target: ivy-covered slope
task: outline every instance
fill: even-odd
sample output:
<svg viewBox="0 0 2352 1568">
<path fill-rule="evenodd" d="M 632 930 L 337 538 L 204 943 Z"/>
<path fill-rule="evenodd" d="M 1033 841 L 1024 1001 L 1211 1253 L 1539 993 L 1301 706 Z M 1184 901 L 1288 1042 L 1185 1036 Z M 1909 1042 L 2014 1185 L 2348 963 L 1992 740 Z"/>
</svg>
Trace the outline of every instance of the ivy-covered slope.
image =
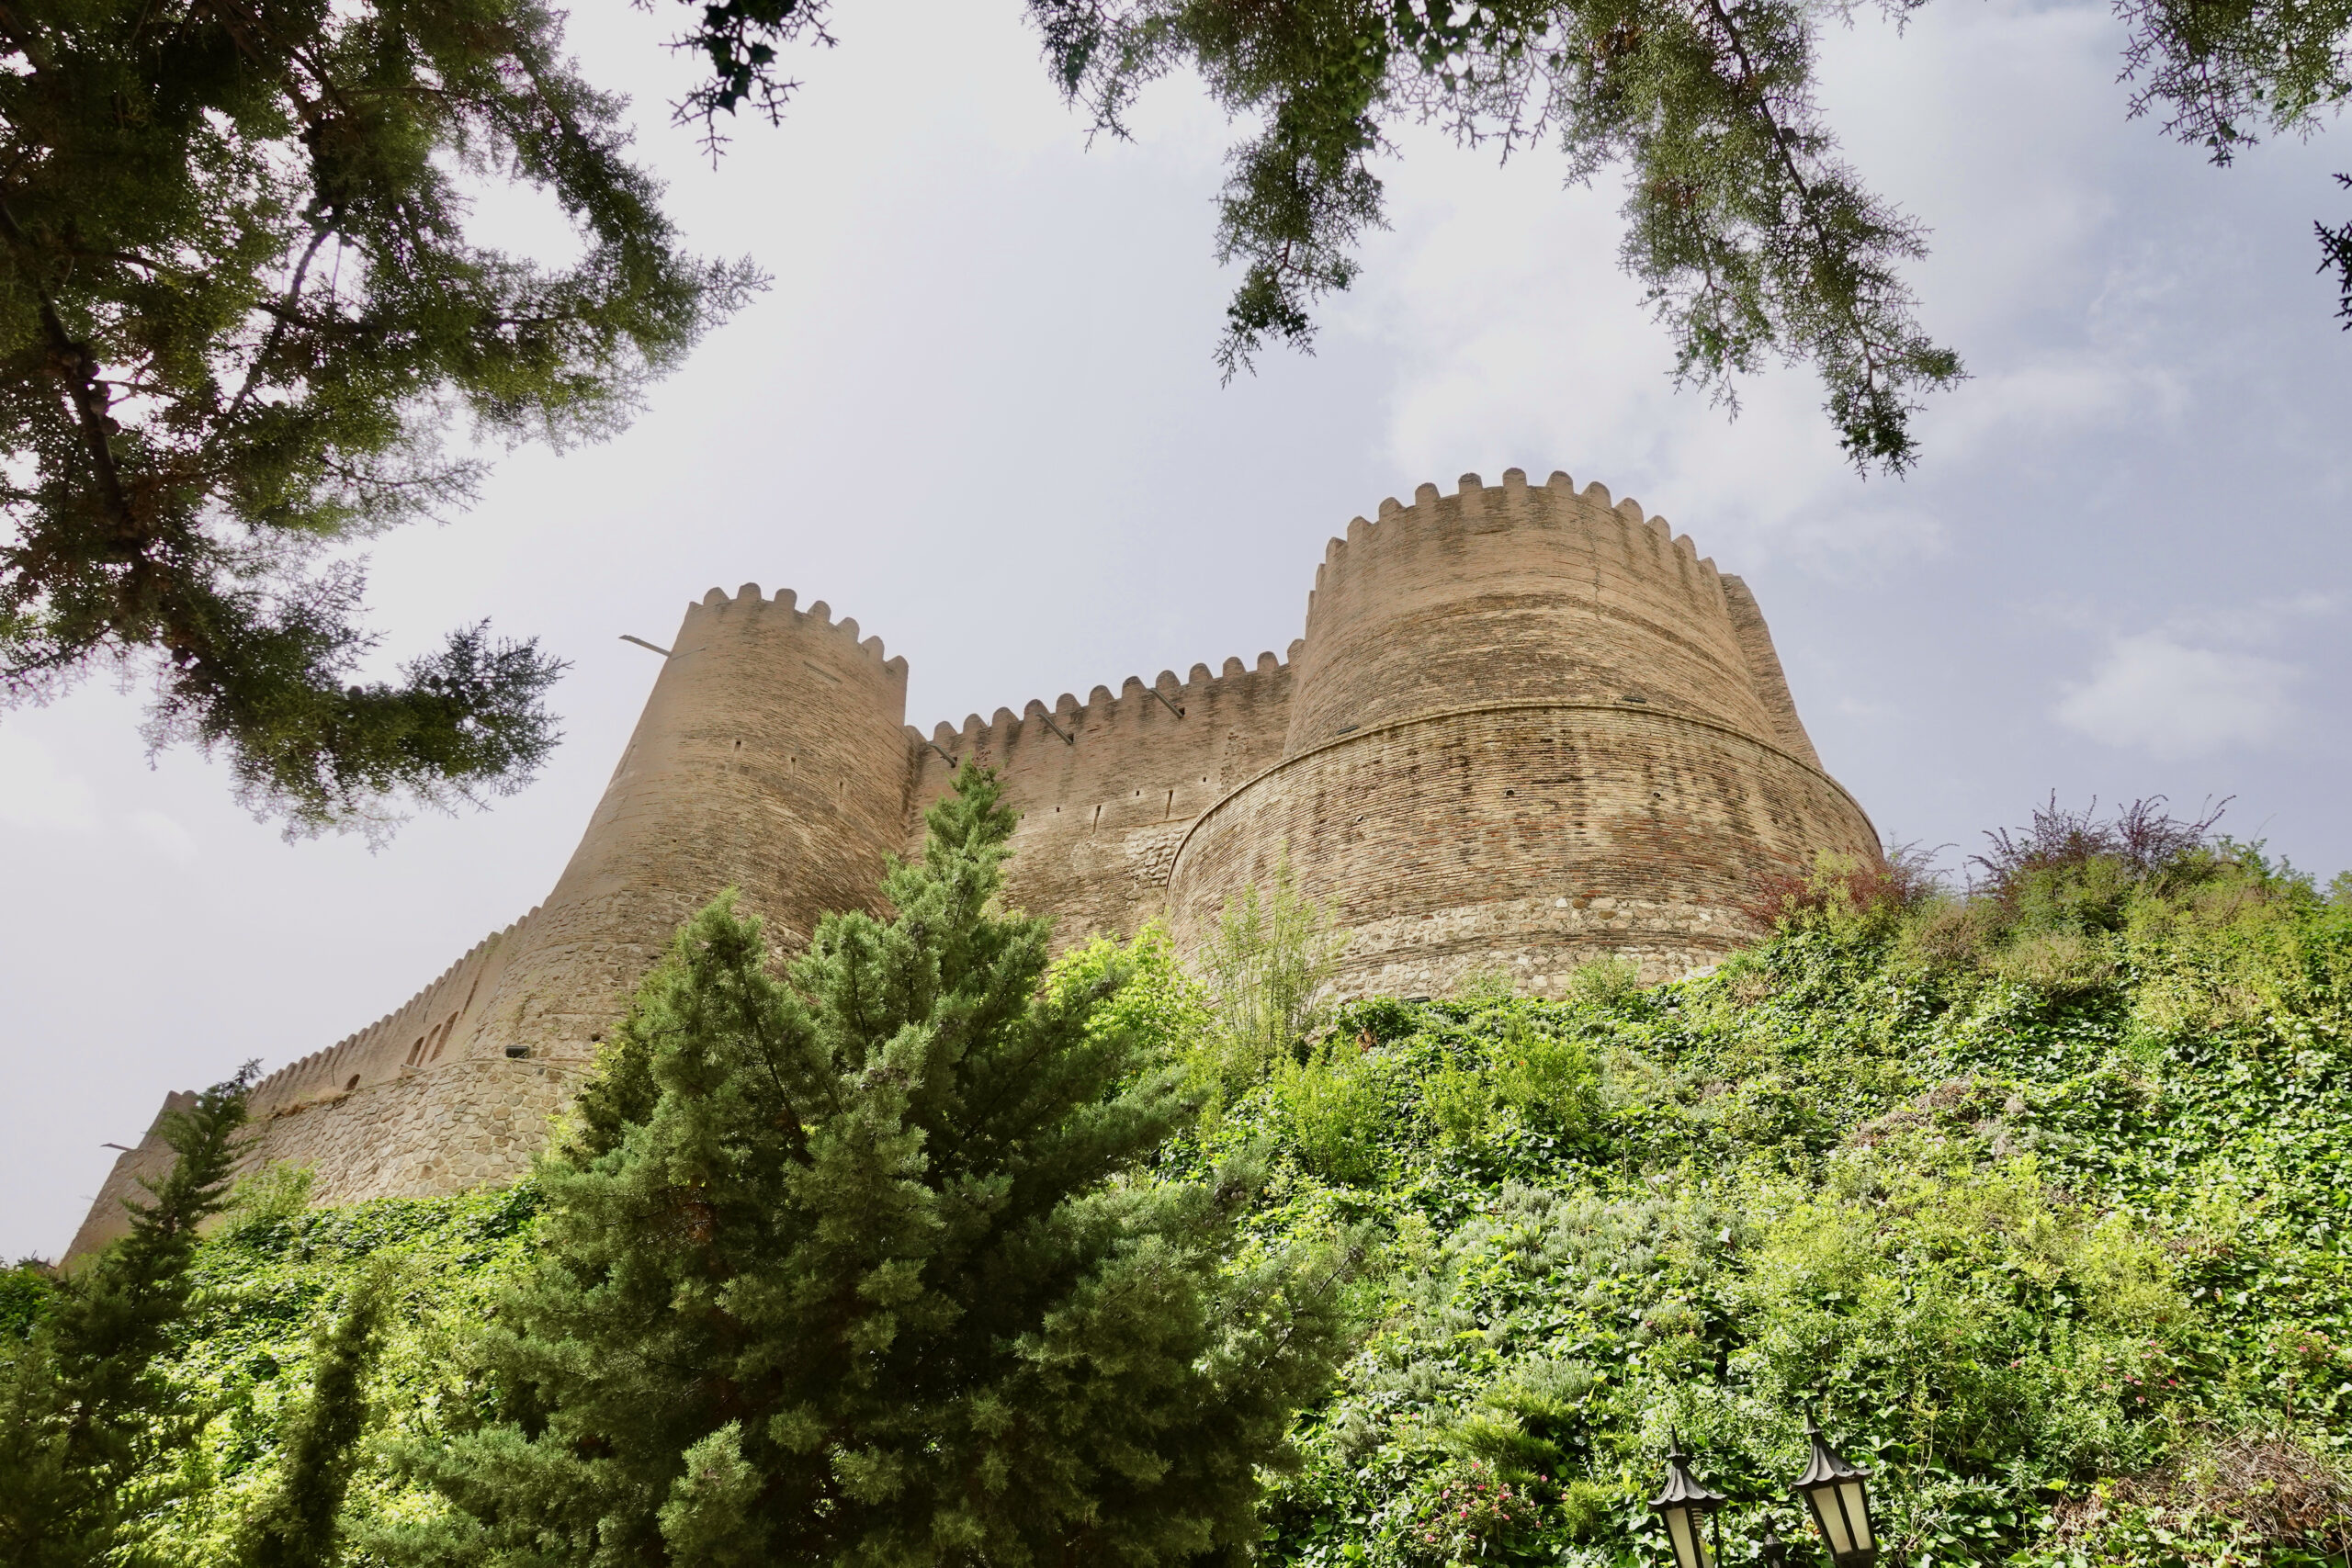
<svg viewBox="0 0 2352 1568">
<path fill-rule="evenodd" d="M 1700 980 L 1573 1004 L 1358 1005 L 1341 1020 L 1342 1048 L 1276 1075 L 1255 1109 L 1292 1145 L 1302 1173 L 1283 1224 L 1320 1210 L 1379 1215 L 1396 1239 L 1340 1395 L 1302 1422 L 1305 1464 L 1271 1509 L 1276 1556 L 1304 1562 L 1662 1560 L 1644 1508 L 1674 1427 L 1729 1506 L 1725 1555 L 1740 1562 L 1766 1524 L 1799 1535 L 1785 1487 L 1804 1464 L 1801 1411 L 1811 1404 L 1850 1457 L 1875 1468 L 1890 1561 L 2134 1563 L 2341 1561 L 2348 1533 L 2339 1459 L 2352 1439 L 2352 1305 L 2345 1295 L 2352 1122 L 2352 910 L 2240 852 L 2186 890 L 2127 889 L 2091 910 L 1827 889 L 1772 940 Z"/>
<path fill-rule="evenodd" d="M 1163 1153 L 1162 1174 L 1184 1179 L 1236 1141 L 1272 1138 L 1281 1176 L 1256 1223 L 1261 1235 L 1372 1220 L 1380 1242 L 1355 1294 L 1364 1338 L 1330 1399 L 1299 1418 L 1297 1468 L 1269 1480 L 1266 1556 L 1293 1563 L 1659 1562 L 1664 1551 L 1641 1503 L 1656 1487 L 1670 1427 L 1724 1493 L 1726 1556 L 1746 1562 L 1764 1525 L 1800 1536 L 1784 1488 L 1803 1464 L 1802 1413 L 1809 1404 L 1849 1457 L 1873 1467 L 1889 1562 L 2158 1563 L 2341 1562 L 2348 1536 L 2342 1460 L 2352 1445 L 2352 1339 L 2344 1235 L 2352 1184 L 2352 904 L 2227 846 L 2154 868 L 2092 856 L 2010 876 L 1997 891 L 1966 899 L 1872 877 L 1825 876 L 1794 894 L 1780 935 L 1699 978 L 1638 991 L 1604 964 L 1581 975 L 1575 1001 L 1515 999 L 1501 982 L 1444 1003 L 1370 1000 L 1343 1009 L 1310 1048 L 1266 1063 L 1208 1045 L 1210 1014 L 1152 941 L 1120 1015 L 1159 1030 L 1224 1085 L 1197 1130 Z M 482 1393 L 467 1339 L 529 1247 L 535 1198 L 530 1190 L 301 1213 L 297 1186 L 258 1194 L 202 1254 L 207 1305 L 173 1375 L 201 1386 L 216 1413 L 152 1545 L 167 1561 L 223 1561 L 233 1519 L 273 1474 L 279 1422 L 301 1386 L 312 1330 L 370 1255 L 401 1254 L 402 1305 L 377 1387 L 383 1436 L 425 1438 Z M 363 1516 L 428 1506 L 374 1463 L 351 1504 Z M 1080 982 L 1113 956 L 1102 943 L 1070 959 L 1064 977 Z"/>
</svg>

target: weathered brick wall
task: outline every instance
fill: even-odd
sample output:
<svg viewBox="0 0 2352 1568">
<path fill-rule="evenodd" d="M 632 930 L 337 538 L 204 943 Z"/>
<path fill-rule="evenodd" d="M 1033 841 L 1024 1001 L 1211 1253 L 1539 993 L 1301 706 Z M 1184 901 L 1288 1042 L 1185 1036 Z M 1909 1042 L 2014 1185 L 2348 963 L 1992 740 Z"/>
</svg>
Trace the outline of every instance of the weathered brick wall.
<svg viewBox="0 0 2352 1568">
<path fill-rule="evenodd" d="M 529 931 L 539 911 L 536 911 L 482 942 L 394 1012 L 336 1044 L 287 1065 L 257 1083 L 249 1104 L 255 1122 L 365 1088 L 407 1077 L 440 1062 L 459 1028 L 480 1019 L 481 1000 L 495 988 L 514 953 L 529 943 Z"/>
<path fill-rule="evenodd" d="M 1302 886 L 1351 932 L 1338 981 L 1342 994 L 1442 995 L 1471 969 L 1502 967 L 1532 994 L 1558 994 L 1575 966 L 1606 953 L 1635 959 L 1648 981 L 1686 974 L 1757 934 L 1742 910 L 1767 877 L 1805 868 L 1820 849 L 1875 859 L 1880 846 L 1866 817 L 1831 780 L 1781 750 L 1709 721 L 1640 706 L 1525 704 L 1473 708 L 1378 726 L 1285 760 L 1218 804 L 1190 830 L 1176 857 L 1169 902 L 1179 945 L 1197 944 L 1227 900 L 1244 886 L 1267 884 L 1286 848 Z"/>
<path fill-rule="evenodd" d="M 1005 783 L 1005 803 L 1019 815 L 1003 896 L 1007 906 L 1056 916 L 1057 941 L 1066 945 L 1097 933 L 1130 935 L 1160 911 L 1175 844 L 1200 812 L 1280 756 L 1290 713 L 1291 669 L 1268 652 L 1250 669 L 1230 659 L 1217 676 L 1197 663 L 1183 682 L 1163 671 L 1150 687 L 1130 676 L 1116 697 L 1098 684 L 1083 705 L 1066 693 L 1050 711 L 1033 700 L 1021 718 L 1001 707 L 989 722 L 970 715 L 960 732 L 942 723 L 928 743 L 914 741 L 917 802 L 928 804 L 948 789 L 952 758 L 995 767 Z M 920 849 L 923 827 L 918 812 L 910 813 L 908 854 Z"/>
<path fill-rule="evenodd" d="M 1781 750 L 1817 771 L 1820 761 L 1798 716 L 1767 626 L 1756 600 L 1740 577 L 1724 573 L 1720 579 L 1727 610 L 1752 682 L 1772 726 L 1770 737 Z"/>
<path fill-rule="evenodd" d="M 266 1158 L 311 1168 L 316 1195 L 339 1202 L 383 1196 L 446 1193 L 514 1179 L 545 1141 L 552 1116 L 569 1105 L 589 1067 L 582 1063 L 497 1057 L 451 1061 L 277 1111 L 259 1121 L 257 1145 L 247 1157 L 249 1169 Z"/>
</svg>

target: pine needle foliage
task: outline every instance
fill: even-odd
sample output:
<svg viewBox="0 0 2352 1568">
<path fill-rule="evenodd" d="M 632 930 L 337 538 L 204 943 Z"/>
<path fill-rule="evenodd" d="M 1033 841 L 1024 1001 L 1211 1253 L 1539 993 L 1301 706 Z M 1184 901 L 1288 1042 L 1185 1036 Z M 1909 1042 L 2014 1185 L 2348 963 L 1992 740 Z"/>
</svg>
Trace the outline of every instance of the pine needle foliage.
<svg viewBox="0 0 2352 1568">
<path fill-rule="evenodd" d="M 190 1105 L 166 1111 L 162 1134 L 178 1156 L 162 1181 L 145 1184 L 152 1201 L 130 1203 L 130 1231 L 61 1285 L 23 1339 L 0 1344 L 0 1562 L 14 1568 L 79 1568 L 102 1561 L 119 1545 L 161 1462 L 195 1435 L 189 1399 L 157 1370 L 188 1314 L 199 1225 L 226 1206 L 254 1068 L 250 1066 L 236 1077 L 203 1090 Z"/>
<path fill-rule="evenodd" d="M 532 0 L 28 0 L 0 10 L 0 700 L 40 701 L 100 663 L 153 672 L 154 741 L 188 740 L 226 754 L 242 796 L 298 831 L 387 825 L 402 799 L 443 804 L 500 793 L 525 782 L 556 739 L 541 698 L 561 667 L 535 648 L 467 627 L 388 680 L 362 680 L 361 573 L 335 547 L 467 500 L 482 465 L 442 457 L 438 444 L 461 417 L 487 441 L 598 439 L 624 424 L 642 389 L 759 285 L 751 268 L 683 255 L 650 177 L 627 159 L 621 100 L 592 89 L 561 53 L 560 14 Z M 483 245 L 469 232 L 469 209 L 484 185 L 552 197 L 579 239 L 578 256 L 552 266 Z"/>
<path fill-rule="evenodd" d="M 1164 1045 L 1103 1017 L 1124 977 L 1114 966 L 1078 985 L 1048 985 L 1047 923 L 992 910 L 1012 821 L 992 775 L 969 767 L 931 813 L 922 860 L 886 877 L 893 917 L 829 916 L 783 980 L 772 975 L 761 927 L 725 896 L 694 918 L 642 990 L 567 1139 L 543 1167 L 542 1263 L 501 1308 L 488 1353 L 498 1401 L 492 1419 L 409 1461 L 447 1503 L 438 1520 L 387 1532 L 376 1548 L 406 1563 L 1159 1563 L 1211 1555 L 1238 1562 L 1255 1540 L 1260 1468 L 1282 1462 L 1292 1413 L 1326 1385 L 1340 1346 L 1345 1255 L 1323 1245 L 1253 1249 L 1236 1229 L 1259 1190 L 1246 1155 L 1197 1181 L 1153 1179 L 1147 1163 L 1196 1108 Z"/>
<path fill-rule="evenodd" d="M 391 1276 L 388 1261 L 379 1258 L 352 1283 L 340 1311 L 322 1324 L 316 1338 L 309 1397 L 288 1427 L 282 1472 L 277 1490 L 249 1523 L 238 1559 L 244 1568 L 327 1568 L 339 1560 L 339 1518 L 371 1417 L 368 1382 L 383 1346 Z"/>
<path fill-rule="evenodd" d="M 1230 151 L 1215 236 L 1219 261 L 1241 267 L 1216 355 L 1230 378 L 1270 345 L 1312 350 L 1318 304 L 1356 282 L 1363 237 L 1385 225 L 1381 163 L 1396 155 L 1394 127 L 1419 121 L 1507 158 L 1552 142 L 1572 184 L 1623 172 L 1626 229 L 1619 258 L 1673 340 L 1678 379 L 1736 411 L 1740 379 L 1775 361 L 1812 365 L 1824 382 L 1826 412 L 1858 470 L 1902 473 L 1919 457 L 1915 422 L 1928 396 L 1963 378 L 1960 356 L 1924 330 L 1903 269 L 1926 254 L 1927 230 L 1866 185 L 1844 155 L 1817 95 L 1821 27 L 1856 8 L 1786 0 L 1028 0 L 1052 79 L 1099 130 L 1124 139 L 1136 97 L 1160 78 L 1196 80 L 1247 133 Z M 2310 136 L 2352 96 L 2352 0 L 2118 0 L 2130 115 L 2160 115 L 2165 131 L 2225 163 L 2265 134 Z M 700 22 L 678 45 L 709 59 L 711 74 L 679 107 L 707 125 L 747 102 L 774 119 L 795 84 L 780 75 L 779 46 L 831 42 L 829 0 L 685 0 Z M 2316 231 L 2352 328 L 2352 223 Z M 1879 0 L 1898 26 L 1927 0 Z"/>
</svg>

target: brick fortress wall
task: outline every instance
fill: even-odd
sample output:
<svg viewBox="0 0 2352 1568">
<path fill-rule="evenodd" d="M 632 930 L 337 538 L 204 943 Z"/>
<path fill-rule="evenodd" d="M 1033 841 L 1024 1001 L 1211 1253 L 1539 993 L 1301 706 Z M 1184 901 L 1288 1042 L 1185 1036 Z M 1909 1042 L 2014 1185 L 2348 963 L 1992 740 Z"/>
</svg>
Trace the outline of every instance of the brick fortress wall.
<svg viewBox="0 0 2352 1568">
<path fill-rule="evenodd" d="M 906 666 L 849 621 L 750 586 L 690 605 L 639 724 L 573 858 L 547 900 L 371 1028 L 273 1074 L 254 1092 L 253 1165 L 277 1158 L 311 1166 L 321 1201 L 456 1190 L 518 1175 L 593 1060 L 598 1041 L 681 919 L 729 884 L 793 947 L 827 908 L 873 908 L 885 856 L 920 848 L 921 813 L 967 757 L 998 769 L 1017 814 L 1006 903 L 1055 916 L 1064 942 L 1168 919 L 1182 946 L 1197 943 L 1227 900 L 1289 855 L 1301 885 L 1352 932 L 1339 981 L 1344 992 L 1440 993 L 1472 968 L 1507 967 L 1528 991 L 1555 992 L 1579 961 L 1623 953 L 1657 979 L 1711 960 L 1755 934 L 1742 910 L 1765 877 L 1808 866 L 1817 851 L 1877 855 L 1868 818 L 1818 767 L 1753 596 L 1633 502 L 1510 470 L 1498 488 L 1467 475 L 1453 497 L 1429 486 L 1331 542 L 1289 656 L 1138 679 L 922 733 L 903 724 Z M 117 1163 L 69 1257 L 120 1232 L 120 1200 L 168 1156 L 153 1133 Z"/>
<path fill-rule="evenodd" d="M 1424 484 L 1410 507 L 1390 501 L 1329 544 L 1310 600 L 1283 758 L 1219 800 L 1179 843 L 1168 895 L 1179 946 L 1193 946 L 1240 888 L 1267 882 L 1286 852 L 1302 883 L 1353 934 L 1340 964 L 1342 991 L 1439 994 L 1474 969 L 1505 967 L 1527 991 L 1557 992 L 1576 964 L 1603 952 L 1633 958 L 1652 982 L 1709 962 L 1756 933 L 1744 908 L 1769 877 L 1805 869 L 1821 850 L 1875 859 L 1878 838 L 1860 808 L 1818 769 L 1753 597 L 1659 519 L 1595 483 L 1578 493 L 1566 473 L 1535 487 L 1515 469 L 1496 488 L 1466 475 L 1453 497 Z"/>
</svg>

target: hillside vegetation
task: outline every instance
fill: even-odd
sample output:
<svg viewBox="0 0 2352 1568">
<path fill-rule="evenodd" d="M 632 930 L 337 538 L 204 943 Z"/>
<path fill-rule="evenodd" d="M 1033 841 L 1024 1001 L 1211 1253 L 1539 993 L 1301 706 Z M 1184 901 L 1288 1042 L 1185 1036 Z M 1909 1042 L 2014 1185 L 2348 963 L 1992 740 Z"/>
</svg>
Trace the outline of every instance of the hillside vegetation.
<svg viewBox="0 0 2352 1568">
<path fill-rule="evenodd" d="M 1808 1405 L 1849 1457 L 1873 1467 L 1889 1563 L 2340 1563 L 2352 1541 L 2352 1324 L 2346 1268 L 2352 1172 L 2352 882 L 2326 890 L 2251 849 L 2140 810 L 2108 824 L 2054 812 L 1992 845 L 1973 893 L 1835 864 L 1782 891 L 1778 934 L 1701 976 L 1644 989 L 1607 963 L 1579 971 L 1569 1000 L 1520 998 L 1498 975 L 1440 1002 L 1370 999 L 1323 1014 L 1285 1002 L 1305 1040 L 1233 1016 L 1179 970 L 1159 933 L 1069 954 L 1047 984 L 1069 991 L 1127 970 L 1101 1025 L 1148 1031 L 1193 1074 L 1205 1105 L 1156 1156 L 1151 1180 L 1191 1181 L 1252 1143 L 1271 1146 L 1271 1175 L 1246 1224 L 1253 1247 L 1344 1235 L 1370 1238 L 1348 1303 L 1357 1330 L 1333 1391 L 1297 1417 L 1295 1465 L 1265 1473 L 1263 1556 L 1295 1563 L 1659 1562 L 1665 1551 L 1646 1512 L 1671 1427 L 1723 1493 L 1727 1559 L 1747 1562 L 1766 1523 L 1814 1551 L 1787 1499 Z M 356 1560 L 443 1505 L 399 1461 L 480 1421 L 496 1393 L 481 1332 L 531 1256 L 545 1189 L 306 1211 L 299 1172 L 256 1179 L 198 1255 L 198 1306 L 166 1373 L 200 1408 L 201 1433 L 141 1495 L 141 1561 L 231 1562 L 242 1520 L 268 1499 L 322 1328 L 368 1269 L 390 1273 L 390 1335 L 371 1382 L 372 1427 L 345 1514 Z M 0 1312 L 19 1340 L 53 1287 L 31 1269 L 12 1276 Z"/>
</svg>

